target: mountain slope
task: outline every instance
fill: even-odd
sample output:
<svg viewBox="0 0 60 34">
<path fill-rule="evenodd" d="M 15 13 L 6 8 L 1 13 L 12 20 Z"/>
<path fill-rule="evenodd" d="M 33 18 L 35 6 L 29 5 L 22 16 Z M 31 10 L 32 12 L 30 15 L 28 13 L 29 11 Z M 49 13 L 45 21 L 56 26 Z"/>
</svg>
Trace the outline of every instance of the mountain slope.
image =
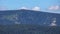
<svg viewBox="0 0 60 34">
<path fill-rule="evenodd" d="M 60 14 L 52 13 L 50 13 L 39 11 L 25 10 L 10 10 L 8 11 L 0 11 L 0 34 L 60 34 Z"/>
<path fill-rule="evenodd" d="M 56 20 L 56 24 L 59 25 L 60 25 L 60 14 L 52 13 L 45 12 L 39 11 L 26 10 L 11 10 L 7 11 L 0 11 L 0 24 L 6 24 L 4 25 L 9 24 L 30 24 L 43 25 L 50 25 L 54 20 L 55 18 Z"/>
</svg>

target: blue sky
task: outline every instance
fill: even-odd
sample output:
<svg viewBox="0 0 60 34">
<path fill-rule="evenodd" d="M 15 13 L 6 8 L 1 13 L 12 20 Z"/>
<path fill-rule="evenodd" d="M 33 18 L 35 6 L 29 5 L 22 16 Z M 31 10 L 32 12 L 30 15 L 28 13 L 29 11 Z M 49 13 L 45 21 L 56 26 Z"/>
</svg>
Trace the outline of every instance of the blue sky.
<svg viewBox="0 0 60 34">
<path fill-rule="evenodd" d="M 60 6 L 60 0 L 0 0 L 0 6 L 3 7 L 7 8 L 11 10 L 18 9 L 24 6 L 25 6 L 31 9 L 32 8 L 36 6 L 40 7 L 42 9 L 40 10 L 45 10 L 49 7 L 52 6 L 56 6 L 56 5 Z"/>
</svg>

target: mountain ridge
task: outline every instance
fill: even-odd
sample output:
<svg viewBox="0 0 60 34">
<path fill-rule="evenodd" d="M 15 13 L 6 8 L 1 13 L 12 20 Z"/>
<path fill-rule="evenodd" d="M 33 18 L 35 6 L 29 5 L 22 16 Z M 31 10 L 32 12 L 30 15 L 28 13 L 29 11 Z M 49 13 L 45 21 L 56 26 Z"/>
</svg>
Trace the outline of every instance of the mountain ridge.
<svg viewBox="0 0 60 34">
<path fill-rule="evenodd" d="M 26 9 L 20 9 L 20 10 L 5 10 L 5 11 L 2 11 L 2 12 L 5 12 L 5 11 L 32 11 L 32 12 L 44 12 L 44 13 L 60 14 L 60 13 L 53 13 L 53 12 L 36 11 L 36 10 L 26 10 Z M 1 12 L 1 11 L 0 12 Z"/>
</svg>

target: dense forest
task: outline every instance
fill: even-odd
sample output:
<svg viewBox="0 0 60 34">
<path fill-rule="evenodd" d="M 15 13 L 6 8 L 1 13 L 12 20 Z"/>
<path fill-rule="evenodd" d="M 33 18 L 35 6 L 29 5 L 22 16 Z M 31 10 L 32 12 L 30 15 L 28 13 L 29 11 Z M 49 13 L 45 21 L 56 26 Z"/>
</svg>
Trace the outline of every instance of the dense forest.
<svg viewBox="0 0 60 34">
<path fill-rule="evenodd" d="M 10 25 L 0 26 L 0 34 L 60 34 L 60 26 L 56 26 L 58 27 L 54 26 L 55 27 L 47 26 L 43 26 L 37 25 L 25 24 L 17 24 L 13 25 Z"/>
<path fill-rule="evenodd" d="M 6 11 L 0 11 L 0 34 L 60 34 L 60 14 L 54 13 L 50 13 L 41 11 L 37 11 L 27 10 L 10 10 Z M 57 25 L 53 26 L 50 25 L 54 25 L 55 22 L 56 24 Z M 53 24 L 51 24 L 52 22 Z M 54 20 L 55 20 L 55 21 L 54 22 Z"/>
</svg>

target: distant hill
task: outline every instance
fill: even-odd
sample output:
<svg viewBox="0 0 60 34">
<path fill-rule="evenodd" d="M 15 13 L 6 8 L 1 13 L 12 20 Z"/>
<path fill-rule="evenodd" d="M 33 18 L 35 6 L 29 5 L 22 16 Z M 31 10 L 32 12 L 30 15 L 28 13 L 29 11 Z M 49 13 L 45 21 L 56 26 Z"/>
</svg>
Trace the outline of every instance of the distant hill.
<svg viewBox="0 0 60 34">
<path fill-rule="evenodd" d="M 24 9 L 20 10 L 10 10 L 4 11 L 0 11 L 0 24 L 6 25 L 7 23 L 7 25 L 11 24 L 9 25 L 14 24 L 29 24 L 42 25 L 49 25 L 53 22 L 54 18 L 56 21 L 56 25 L 60 25 L 60 14 L 55 13 L 51 13 L 39 11 L 27 10 L 22 10 Z"/>
<path fill-rule="evenodd" d="M 51 13 L 39 11 L 27 10 L 9 10 L 7 11 L 0 11 L 0 34 L 60 34 L 60 14 L 55 13 Z"/>
</svg>

